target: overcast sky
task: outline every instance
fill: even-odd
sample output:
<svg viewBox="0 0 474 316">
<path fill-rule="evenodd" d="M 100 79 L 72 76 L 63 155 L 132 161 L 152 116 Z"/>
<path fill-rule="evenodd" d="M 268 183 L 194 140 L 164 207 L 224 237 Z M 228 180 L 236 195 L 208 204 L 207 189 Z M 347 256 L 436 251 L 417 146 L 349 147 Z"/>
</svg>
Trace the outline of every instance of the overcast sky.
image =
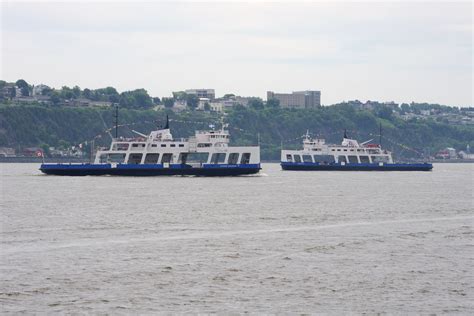
<svg viewBox="0 0 474 316">
<path fill-rule="evenodd" d="M 152 96 L 168 96 L 174 91 L 190 88 L 214 88 L 218 97 L 228 92 L 244 96 L 266 96 L 266 91 L 285 92 L 310 89 L 322 91 L 322 103 L 326 105 L 354 99 L 405 102 L 428 102 L 459 106 L 473 106 L 472 81 L 473 64 L 472 29 L 472 3 L 406 2 L 326 2 L 192 3 L 129 3 L 100 2 L 77 3 L 15 2 L 2 2 L 1 79 L 11 81 L 22 78 L 31 84 L 44 83 L 54 87 L 78 85 L 82 88 L 116 87 L 120 91 L 144 87 Z"/>
</svg>

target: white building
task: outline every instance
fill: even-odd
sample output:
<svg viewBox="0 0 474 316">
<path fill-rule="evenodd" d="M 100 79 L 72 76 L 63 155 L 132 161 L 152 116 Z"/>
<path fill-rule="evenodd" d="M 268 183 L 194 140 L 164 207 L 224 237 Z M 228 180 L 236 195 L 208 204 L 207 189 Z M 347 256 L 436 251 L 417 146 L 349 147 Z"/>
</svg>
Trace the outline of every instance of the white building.
<svg viewBox="0 0 474 316">
<path fill-rule="evenodd" d="M 208 98 L 199 98 L 199 102 L 197 108 L 199 110 L 205 110 L 205 106 L 207 104 L 205 103 L 210 104 L 210 99 Z"/>
<path fill-rule="evenodd" d="M 43 90 L 48 89 L 50 89 L 50 87 L 46 85 L 42 84 L 39 84 L 39 85 L 34 86 L 32 92 L 32 96 L 42 95 Z"/>
<path fill-rule="evenodd" d="M 213 89 L 188 89 L 184 91 L 186 94 L 195 95 L 199 98 L 207 98 L 211 100 L 215 99 L 215 90 Z"/>
</svg>

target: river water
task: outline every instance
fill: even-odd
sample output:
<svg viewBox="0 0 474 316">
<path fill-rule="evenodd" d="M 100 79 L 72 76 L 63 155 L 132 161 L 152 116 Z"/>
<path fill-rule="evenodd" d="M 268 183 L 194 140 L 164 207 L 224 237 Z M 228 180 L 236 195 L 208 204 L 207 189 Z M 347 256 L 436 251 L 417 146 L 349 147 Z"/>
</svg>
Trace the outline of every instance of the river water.
<svg viewBox="0 0 474 316">
<path fill-rule="evenodd" d="M 5 313 L 104 313 L 117 314 L 170 312 L 175 313 L 349 313 L 474 313 L 474 195 L 474 164 L 436 164 L 433 172 L 301 172 L 281 171 L 278 164 L 264 164 L 261 175 L 232 178 L 164 177 L 141 178 L 133 177 L 60 177 L 40 175 L 37 164 L 1 164 L 1 239 L 0 312 Z"/>
</svg>

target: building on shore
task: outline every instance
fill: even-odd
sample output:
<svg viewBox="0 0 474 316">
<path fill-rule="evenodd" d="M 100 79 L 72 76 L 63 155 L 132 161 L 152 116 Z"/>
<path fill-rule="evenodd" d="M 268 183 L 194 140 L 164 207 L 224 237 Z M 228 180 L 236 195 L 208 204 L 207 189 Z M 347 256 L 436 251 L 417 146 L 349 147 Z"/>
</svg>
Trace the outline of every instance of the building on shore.
<svg viewBox="0 0 474 316">
<path fill-rule="evenodd" d="M 206 98 L 211 100 L 215 99 L 215 90 L 213 89 L 188 89 L 184 91 L 186 94 L 195 95 L 199 98 Z"/>
<path fill-rule="evenodd" d="M 321 106 L 321 92 L 312 90 L 307 90 L 303 91 L 297 91 L 290 93 L 276 93 L 272 91 L 267 91 L 267 101 L 271 99 L 277 99 L 280 103 L 280 107 L 285 108 L 315 108 Z"/>
<path fill-rule="evenodd" d="M 0 157 L 15 157 L 16 155 L 15 149 L 14 148 L 6 147 L 0 147 Z"/>
<path fill-rule="evenodd" d="M 33 86 L 32 92 L 32 96 L 41 96 L 44 90 L 52 89 L 48 86 L 43 84 L 38 84 L 40 85 Z"/>
</svg>

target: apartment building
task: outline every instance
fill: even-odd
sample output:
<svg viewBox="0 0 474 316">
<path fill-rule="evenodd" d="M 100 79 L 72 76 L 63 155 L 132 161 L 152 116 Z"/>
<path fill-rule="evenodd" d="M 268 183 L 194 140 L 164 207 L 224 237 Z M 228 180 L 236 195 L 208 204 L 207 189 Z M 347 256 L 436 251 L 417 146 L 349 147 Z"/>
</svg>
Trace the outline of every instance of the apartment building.
<svg viewBox="0 0 474 316">
<path fill-rule="evenodd" d="M 304 91 L 296 91 L 291 93 L 276 93 L 272 91 L 267 91 L 267 101 L 273 98 L 279 100 L 281 108 L 313 108 L 321 106 L 321 91 L 306 90 Z"/>
</svg>

